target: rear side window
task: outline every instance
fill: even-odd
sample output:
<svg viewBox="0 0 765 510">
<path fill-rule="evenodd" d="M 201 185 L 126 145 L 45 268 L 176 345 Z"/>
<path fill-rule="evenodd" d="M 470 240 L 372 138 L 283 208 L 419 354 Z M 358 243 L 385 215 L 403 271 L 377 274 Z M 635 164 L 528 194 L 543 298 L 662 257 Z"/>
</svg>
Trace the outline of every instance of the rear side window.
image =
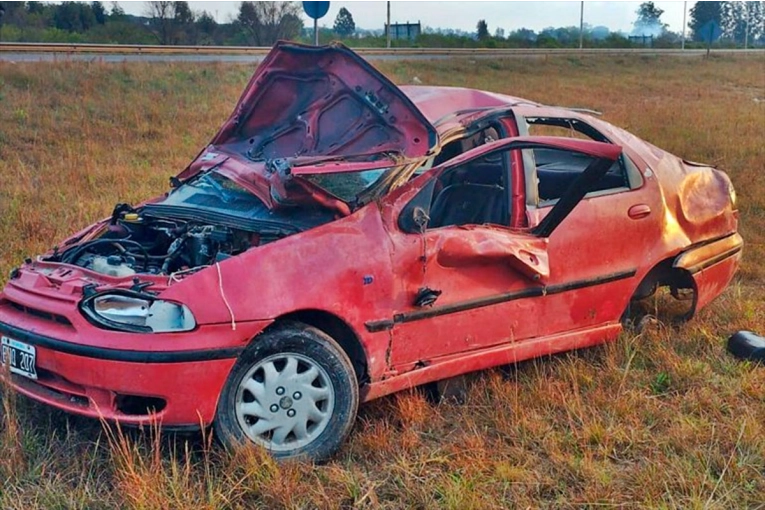
<svg viewBox="0 0 765 510">
<path fill-rule="evenodd" d="M 538 148 L 532 150 L 537 180 L 537 195 L 539 202 L 543 203 L 557 200 L 567 191 L 571 184 L 592 162 L 594 158 L 581 154 L 556 149 Z M 557 136 L 597 141 L 605 143 L 612 143 L 593 127 L 576 119 L 562 118 L 539 117 L 526 119 L 529 135 L 536 136 Z M 631 188 L 624 156 L 617 159 L 609 170 L 590 191 L 590 193 Z"/>
<path fill-rule="evenodd" d="M 571 185 L 595 159 L 584 154 L 555 149 L 542 148 L 534 150 L 538 183 L 538 196 L 540 201 L 544 202 L 558 199 L 569 189 Z M 617 159 L 608 171 L 595 185 L 589 192 L 602 191 L 629 187 L 619 159 Z"/>
</svg>

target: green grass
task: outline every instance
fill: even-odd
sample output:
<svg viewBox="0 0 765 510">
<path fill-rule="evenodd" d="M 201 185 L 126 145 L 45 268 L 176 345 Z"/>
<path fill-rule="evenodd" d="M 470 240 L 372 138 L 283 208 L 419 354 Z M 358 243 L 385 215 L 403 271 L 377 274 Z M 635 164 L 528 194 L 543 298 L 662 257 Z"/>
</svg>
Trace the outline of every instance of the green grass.
<svg viewBox="0 0 765 510">
<path fill-rule="evenodd" d="M 728 56 L 709 59 L 642 57 L 416 61 L 383 63 L 378 66 L 396 82 L 467 86 L 507 93 L 551 104 L 588 107 L 605 112 L 604 118 L 686 159 L 711 162 L 728 171 L 738 191 L 745 250 L 741 271 L 728 291 L 690 323 L 679 326 L 659 324 L 641 334 L 625 333 L 613 344 L 481 374 L 467 385 L 466 402 L 433 405 L 416 390 L 363 405 L 356 428 L 339 454 L 326 465 L 277 464 L 256 449 L 228 452 L 210 445 L 210 437 L 104 432 L 101 424 L 54 411 L 3 391 L 0 426 L 0 508 L 440 508 L 637 507 L 664 508 L 765 508 L 765 367 L 736 361 L 723 349 L 727 335 L 742 328 L 765 332 L 765 142 L 765 58 Z M 182 170 L 229 114 L 252 70 L 244 66 L 208 64 L 114 64 L 61 62 L 40 64 L 0 63 L 0 281 L 27 255 L 34 255 L 75 230 L 109 214 L 115 202 L 135 202 L 166 190 L 168 177 Z"/>
</svg>

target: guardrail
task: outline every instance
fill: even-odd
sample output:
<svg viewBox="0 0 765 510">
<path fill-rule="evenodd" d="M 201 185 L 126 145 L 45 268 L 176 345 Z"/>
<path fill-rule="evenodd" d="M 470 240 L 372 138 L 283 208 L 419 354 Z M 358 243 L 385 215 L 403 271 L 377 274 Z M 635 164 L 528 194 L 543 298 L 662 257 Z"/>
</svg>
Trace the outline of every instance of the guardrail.
<svg viewBox="0 0 765 510">
<path fill-rule="evenodd" d="M 623 48 L 438 48 L 352 48 L 355 52 L 365 56 L 481 56 L 563 55 L 625 55 L 629 54 L 668 55 L 690 55 L 707 53 L 705 49 L 685 49 Z M 176 46 L 142 45 L 85 44 L 49 43 L 0 43 L 0 53 L 24 53 L 87 54 L 162 54 L 166 55 L 179 54 L 201 54 L 240 55 L 263 56 L 269 51 L 270 47 L 224 46 Z M 739 54 L 764 54 L 765 49 L 713 49 L 714 53 Z"/>
</svg>

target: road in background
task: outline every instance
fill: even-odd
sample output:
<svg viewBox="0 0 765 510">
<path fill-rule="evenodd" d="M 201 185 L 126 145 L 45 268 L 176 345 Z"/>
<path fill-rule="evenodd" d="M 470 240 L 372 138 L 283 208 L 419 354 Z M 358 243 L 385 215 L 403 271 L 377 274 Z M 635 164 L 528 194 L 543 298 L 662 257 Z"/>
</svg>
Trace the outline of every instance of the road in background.
<svg viewBox="0 0 765 510">
<path fill-rule="evenodd" d="M 27 62 L 76 61 L 129 62 L 209 62 L 252 63 L 261 61 L 271 48 L 249 47 L 172 46 L 143 46 L 121 45 L 11 43 L 0 43 L 0 61 Z M 456 58 L 493 58 L 538 57 L 557 55 L 576 56 L 614 55 L 671 56 L 703 56 L 707 50 L 655 49 L 648 48 L 632 49 L 608 48 L 586 49 L 570 48 L 542 49 L 436 48 L 352 48 L 367 60 L 410 60 Z M 713 54 L 743 54 L 750 55 L 765 54 L 765 50 L 716 49 Z"/>
</svg>

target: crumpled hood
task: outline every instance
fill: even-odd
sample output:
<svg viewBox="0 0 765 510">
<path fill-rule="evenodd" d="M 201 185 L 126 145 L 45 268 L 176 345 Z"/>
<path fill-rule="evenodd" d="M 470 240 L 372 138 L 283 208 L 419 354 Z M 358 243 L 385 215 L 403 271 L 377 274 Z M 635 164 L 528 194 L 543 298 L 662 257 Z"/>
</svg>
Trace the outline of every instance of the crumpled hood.
<svg viewBox="0 0 765 510">
<path fill-rule="evenodd" d="M 394 153 L 406 158 L 422 157 L 438 143 L 436 130 L 411 101 L 396 86 L 350 49 L 340 44 L 316 47 L 279 41 L 258 67 L 239 100 L 233 113 L 213 139 L 211 145 L 229 152 L 240 154 L 254 161 L 313 156 L 367 156 L 370 160 L 385 153 Z M 194 174 L 193 163 L 179 177 L 186 178 Z"/>
</svg>

